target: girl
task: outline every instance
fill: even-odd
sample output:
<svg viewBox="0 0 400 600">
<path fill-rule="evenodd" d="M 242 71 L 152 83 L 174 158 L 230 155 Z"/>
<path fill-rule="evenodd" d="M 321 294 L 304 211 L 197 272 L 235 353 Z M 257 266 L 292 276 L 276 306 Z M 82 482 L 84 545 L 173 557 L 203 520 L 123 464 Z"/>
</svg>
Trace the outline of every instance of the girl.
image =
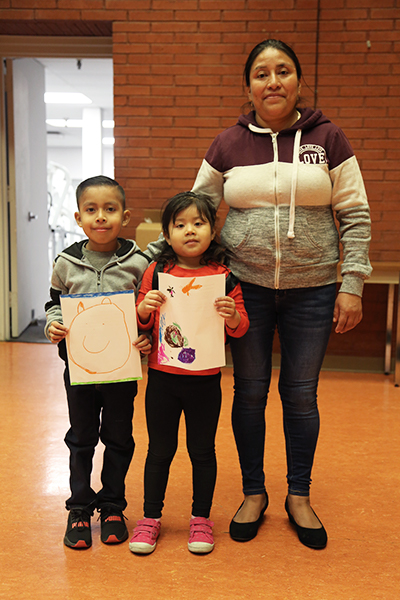
<svg viewBox="0 0 400 600">
<path fill-rule="evenodd" d="M 170 465 L 177 449 L 180 415 L 184 411 L 187 433 L 187 447 L 193 469 L 193 499 L 188 548 L 192 553 L 210 553 L 214 546 L 212 531 L 213 524 L 209 518 L 216 478 L 215 436 L 221 406 L 220 369 L 216 368 L 200 371 L 190 371 L 157 362 L 158 346 L 159 308 L 168 299 L 153 284 L 153 274 L 157 265 L 162 265 L 161 269 L 177 277 L 197 277 L 223 273 L 228 279 L 233 277 L 223 262 L 227 257 L 225 249 L 217 242 L 215 230 L 216 210 L 208 196 L 184 191 L 170 199 L 167 203 L 162 216 L 162 227 L 165 240 L 157 263 L 153 263 L 144 274 L 137 302 L 138 323 L 141 330 L 153 330 L 153 344 L 148 363 L 148 381 L 146 393 L 146 414 L 149 442 L 144 478 L 144 518 L 138 522 L 129 545 L 131 552 L 146 554 L 154 551 L 160 530 L 160 523 Z M 240 286 L 235 279 L 232 290 L 225 296 L 216 299 L 214 305 L 219 315 L 225 319 L 226 332 L 233 337 L 240 337 L 247 331 L 249 324 Z"/>
</svg>

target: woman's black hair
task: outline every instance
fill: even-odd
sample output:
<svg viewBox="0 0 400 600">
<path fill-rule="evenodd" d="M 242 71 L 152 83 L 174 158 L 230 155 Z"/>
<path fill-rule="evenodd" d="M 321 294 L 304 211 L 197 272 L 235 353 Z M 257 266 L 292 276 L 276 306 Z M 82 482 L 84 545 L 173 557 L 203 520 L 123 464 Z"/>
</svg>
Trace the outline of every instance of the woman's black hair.
<svg viewBox="0 0 400 600">
<path fill-rule="evenodd" d="M 174 224 L 179 213 L 193 205 L 197 208 L 200 216 L 210 224 L 211 230 L 214 233 L 217 219 L 217 211 L 210 197 L 204 194 L 188 191 L 177 194 L 164 203 L 161 219 L 163 233 L 169 236 L 169 226 L 171 222 Z M 223 247 L 220 243 L 217 235 L 215 235 L 208 248 L 199 263 L 204 265 L 212 263 L 226 264 L 231 255 L 230 251 Z M 172 266 L 177 263 L 177 255 L 165 239 L 161 251 L 157 258 L 157 261 Z"/>
<path fill-rule="evenodd" d="M 243 73 L 243 80 L 248 88 L 250 85 L 250 74 L 252 65 L 259 54 L 269 47 L 284 52 L 293 62 L 295 66 L 298 79 L 299 81 L 302 76 L 302 69 L 298 58 L 292 48 L 283 41 L 275 39 L 266 39 L 255 46 L 251 51 L 246 62 Z"/>
<path fill-rule="evenodd" d="M 124 190 L 120 184 L 115 180 L 103 175 L 94 176 L 83 181 L 79 184 L 76 190 L 76 198 L 79 209 L 79 201 L 81 196 L 85 190 L 91 187 L 106 186 L 116 188 L 119 193 L 123 209 L 125 211 L 125 194 Z"/>
</svg>

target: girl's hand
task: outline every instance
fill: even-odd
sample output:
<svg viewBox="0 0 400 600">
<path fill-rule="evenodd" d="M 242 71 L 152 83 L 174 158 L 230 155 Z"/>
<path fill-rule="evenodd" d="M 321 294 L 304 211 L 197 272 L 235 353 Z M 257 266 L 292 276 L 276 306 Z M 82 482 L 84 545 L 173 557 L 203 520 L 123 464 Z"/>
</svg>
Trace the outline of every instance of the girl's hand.
<svg viewBox="0 0 400 600">
<path fill-rule="evenodd" d="M 165 295 L 158 290 L 150 290 L 145 296 L 141 303 L 137 306 L 137 312 L 142 323 L 147 323 L 149 320 L 150 314 L 155 311 L 164 304 L 167 299 Z"/>
<path fill-rule="evenodd" d="M 63 339 L 65 338 L 68 332 L 68 328 L 56 321 L 53 321 L 49 327 L 48 329 L 48 333 L 50 341 L 54 344 L 58 343 Z"/>
<path fill-rule="evenodd" d="M 133 341 L 133 345 L 139 350 L 142 355 L 145 355 L 150 354 L 152 348 L 151 339 L 145 334 L 141 334 L 141 336 L 140 334 L 134 343 Z"/>
<path fill-rule="evenodd" d="M 227 326 L 231 329 L 236 329 L 239 324 L 241 319 L 239 313 L 237 312 L 235 303 L 234 299 L 229 296 L 226 296 L 215 299 L 214 305 L 219 315 L 225 319 Z"/>
<path fill-rule="evenodd" d="M 362 319 L 362 298 L 356 295 L 342 292 L 337 295 L 334 311 L 333 322 L 337 324 L 335 330 L 336 333 L 344 333 L 354 328 Z"/>
</svg>

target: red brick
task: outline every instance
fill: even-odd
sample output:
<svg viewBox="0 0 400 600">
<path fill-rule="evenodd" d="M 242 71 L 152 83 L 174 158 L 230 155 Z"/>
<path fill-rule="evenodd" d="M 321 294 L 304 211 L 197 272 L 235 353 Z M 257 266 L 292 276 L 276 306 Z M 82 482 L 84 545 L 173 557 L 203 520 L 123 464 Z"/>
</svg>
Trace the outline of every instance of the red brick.
<svg viewBox="0 0 400 600">
<path fill-rule="evenodd" d="M 38 20 L 80 20 L 81 16 L 81 10 L 62 10 L 56 9 L 52 10 L 42 9 L 35 9 L 35 19 Z M 21 20 L 27 17 L 20 16 Z M 103 11 L 103 21 L 105 19 Z"/>
<path fill-rule="evenodd" d="M 113 22 L 113 31 L 120 32 L 120 31 L 125 32 L 142 32 L 142 33 L 150 31 L 150 22 L 130 22 L 122 21 L 120 22 Z"/>
<path fill-rule="evenodd" d="M 215 22 L 199 22 L 199 31 L 203 33 L 213 33 L 217 32 L 224 36 L 227 32 L 231 33 L 236 32 L 246 32 L 247 30 L 245 21 L 229 22 L 222 22 L 219 21 Z"/>
<path fill-rule="evenodd" d="M 195 21 L 191 22 L 175 22 L 171 20 L 166 22 L 158 22 L 156 21 L 151 23 L 151 30 L 156 33 L 159 32 L 197 32 L 199 24 Z"/>
<path fill-rule="evenodd" d="M 56 0 L 46 0 L 39 2 L 36 0 L 12 0 L 4 3 L 4 5 L 10 6 L 17 9 L 22 8 L 37 8 L 41 6 L 48 8 L 56 8 L 57 5 Z"/>
<path fill-rule="evenodd" d="M 0 20 L 34 20 L 34 10 L 20 10 L 10 9 L 4 8 L 6 9 L 0 9 Z"/>
<path fill-rule="evenodd" d="M 198 8 L 202 11 L 203 10 L 215 9 L 218 10 L 227 10 L 227 4 L 225 0 L 200 0 Z M 228 6 L 229 10 L 241 10 L 245 8 L 247 3 L 245 0 L 230 0 Z M 254 9 L 257 7 L 253 6 L 252 8 Z"/>
<path fill-rule="evenodd" d="M 201 16 L 200 20 L 203 22 L 208 21 L 214 22 L 212 21 L 220 20 L 221 12 L 216 10 L 203 10 L 201 12 Z M 178 10 L 175 13 L 175 20 L 184 22 L 189 21 L 193 21 L 194 15 L 192 11 Z"/>
<path fill-rule="evenodd" d="M 132 4 L 133 4 L 132 0 L 105 0 L 105 8 L 113 10 L 118 9 L 128 10 L 132 9 Z M 151 0 L 140 0 L 140 6 L 142 10 L 151 8 Z"/>
<path fill-rule="evenodd" d="M 80 10 L 84 8 L 85 9 L 98 10 L 103 10 L 104 6 L 103 0 L 85 0 L 83 3 L 82 0 L 57 0 L 57 9 L 76 9 Z M 51 2 L 46 2 L 47 8 L 51 8 Z M 36 6 L 39 3 L 35 2 Z"/>
<path fill-rule="evenodd" d="M 182 9 L 189 11 L 198 11 L 198 4 L 197 0 L 174 0 L 169 2 L 173 5 L 174 10 L 178 11 Z M 165 0 L 153 0 L 151 7 L 154 10 L 164 10 L 168 4 Z M 192 18 L 194 16 L 192 12 Z"/>
<path fill-rule="evenodd" d="M 149 10 L 141 10 L 129 11 L 128 16 L 128 22 L 143 21 L 151 22 L 166 21 L 174 21 L 174 14 L 172 10 L 154 11 L 149 8 Z"/>
</svg>

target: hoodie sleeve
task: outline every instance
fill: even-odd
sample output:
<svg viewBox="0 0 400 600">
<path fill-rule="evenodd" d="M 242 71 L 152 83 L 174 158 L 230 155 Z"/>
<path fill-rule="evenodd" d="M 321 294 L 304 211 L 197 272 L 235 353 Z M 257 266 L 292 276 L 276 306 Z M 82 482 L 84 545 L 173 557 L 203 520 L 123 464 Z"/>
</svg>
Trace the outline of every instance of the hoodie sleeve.
<svg viewBox="0 0 400 600">
<path fill-rule="evenodd" d="M 339 225 L 339 232 L 343 250 L 343 263 L 341 267 L 343 281 L 339 291 L 362 296 L 364 280 L 370 276 L 372 270 L 369 259 L 369 248 L 371 237 L 371 226 L 370 211 L 363 179 L 356 157 L 352 155 L 341 162 L 337 160 L 338 164 L 331 169 L 330 174 L 333 186 L 332 197 L 332 207 L 335 212 Z M 349 143 L 343 132 L 339 129 L 332 140 L 337 153 L 341 147 L 351 148 Z"/>
<path fill-rule="evenodd" d="M 191 191 L 207 194 L 212 200 L 217 209 L 223 197 L 224 178 L 223 173 L 213 166 L 211 163 L 217 149 L 216 147 L 217 140 L 215 140 L 207 153 L 205 158 L 202 163 Z"/>
<path fill-rule="evenodd" d="M 63 325 L 63 323 L 60 300 L 60 296 L 68 293 L 68 290 L 60 279 L 58 272 L 58 262 L 63 259 L 59 257 L 54 264 L 51 281 L 50 296 L 50 301 L 45 304 L 46 319 L 46 323 L 44 331 L 45 335 L 49 339 L 48 331 L 49 327 L 53 321 L 56 321 Z"/>
</svg>

